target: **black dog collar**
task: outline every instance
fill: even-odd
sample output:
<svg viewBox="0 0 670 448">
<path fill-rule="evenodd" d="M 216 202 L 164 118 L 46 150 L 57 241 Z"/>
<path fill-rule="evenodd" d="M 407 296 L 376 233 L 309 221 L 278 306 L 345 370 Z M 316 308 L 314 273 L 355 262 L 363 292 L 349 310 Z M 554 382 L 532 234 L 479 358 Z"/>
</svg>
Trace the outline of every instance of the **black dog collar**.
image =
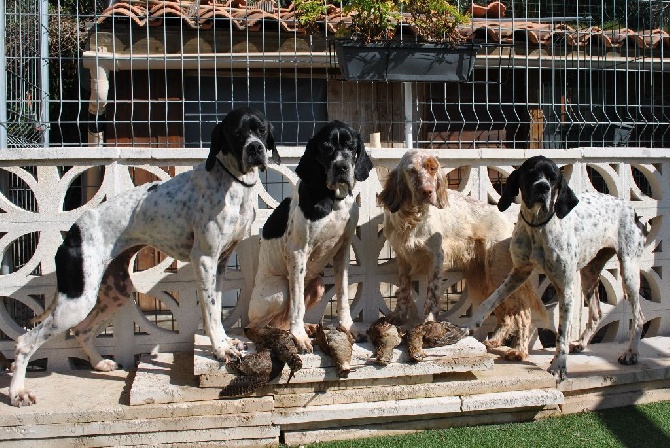
<svg viewBox="0 0 670 448">
<path fill-rule="evenodd" d="M 520 212 L 520 215 L 522 219 L 528 226 L 533 227 L 540 227 L 545 225 L 552 219 L 554 215 L 554 211 L 552 211 L 552 213 L 543 221 L 539 223 L 532 223 L 527 220 L 524 216 L 522 212 Z"/>
<path fill-rule="evenodd" d="M 232 173 L 218 157 L 216 159 L 224 170 L 237 182 L 246 187 L 252 188 L 257 183 L 257 179 L 254 183 L 248 183 L 239 178 Z"/>
</svg>

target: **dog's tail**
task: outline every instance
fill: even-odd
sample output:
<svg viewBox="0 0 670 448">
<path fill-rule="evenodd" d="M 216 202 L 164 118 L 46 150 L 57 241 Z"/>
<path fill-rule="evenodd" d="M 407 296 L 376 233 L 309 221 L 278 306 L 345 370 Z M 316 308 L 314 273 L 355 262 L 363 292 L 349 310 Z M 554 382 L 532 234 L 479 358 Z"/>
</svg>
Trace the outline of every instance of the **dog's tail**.
<svg viewBox="0 0 670 448">
<path fill-rule="evenodd" d="M 543 303 L 537 290 L 533 285 L 531 280 L 529 279 L 519 287 L 515 294 L 519 294 L 525 298 L 525 303 L 530 306 L 532 314 L 540 319 L 546 328 L 549 324 L 548 316 L 545 304 Z"/>
<path fill-rule="evenodd" d="M 29 322 L 31 325 L 35 325 L 39 323 L 45 319 L 54 309 L 56 305 L 58 293 L 54 293 L 54 298 L 47 308 L 41 313 L 40 314 L 33 317 Z"/>
</svg>

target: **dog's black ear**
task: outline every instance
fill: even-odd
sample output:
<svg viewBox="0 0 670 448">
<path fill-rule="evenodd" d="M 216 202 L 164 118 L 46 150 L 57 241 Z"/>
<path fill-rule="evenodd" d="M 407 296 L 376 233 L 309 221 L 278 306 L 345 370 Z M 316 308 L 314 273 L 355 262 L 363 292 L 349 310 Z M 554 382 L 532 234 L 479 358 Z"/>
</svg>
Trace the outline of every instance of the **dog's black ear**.
<svg viewBox="0 0 670 448">
<path fill-rule="evenodd" d="M 212 131 L 211 136 L 210 150 L 206 162 L 205 167 L 207 171 L 211 171 L 216 163 L 216 157 L 219 152 L 226 154 L 231 151 L 227 135 L 225 131 L 225 119 L 216 125 Z"/>
<path fill-rule="evenodd" d="M 377 196 L 377 201 L 380 206 L 388 208 L 390 212 L 394 213 L 398 212 L 403 205 L 411 200 L 411 193 L 401 176 L 397 168 L 390 172 L 387 178 L 383 189 Z"/>
<path fill-rule="evenodd" d="M 555 203 L 554 208 L 556 215 L 559 219 L 563 219 L 579 202 L 579 200 L 567 183 L 564 176 L 560 175 L 559 191 Z"/>
<path fill-rule="evenodd" d="M 508 177 L 504 188 L 498 203 L 498 209 L 501 211 L 507 210 L 511 205 L 514 199 L 519 193 L 519 170 L 515 169 Z"/>
<path fill-rule="evenodd" d="M 281 164 L 281 159 L 276 146 L 274 134 L 274 127 L 268 120 L 268 133 L 266 141 L 266 148 L 272 151 L 272 159 L 274 163 L 278 165 Z"/>
<path fill-rule="evenodd" d="M 307 143 L 306 149 L 297 166 L 295 171 L 299 178 L 306 184 L 318 184 L 319 182 L 323 183 L 323 175 L 320 175 L 319 170 L 319 164 L 316 158 L 316 151 L 317 153 L 316 143 L 313 136 Z"/>
<path fill-rule="evenodd" d="M 354 168 L 354 176 L 357 181 L 362 181 L 366 180 L 369 176 L 369 174 L 373 167 L 373 164 L 367 153 L 365 149 L 364 143 L 360 134 L 356 132 L 357 140 L 356 160 Z"/>
</svg>

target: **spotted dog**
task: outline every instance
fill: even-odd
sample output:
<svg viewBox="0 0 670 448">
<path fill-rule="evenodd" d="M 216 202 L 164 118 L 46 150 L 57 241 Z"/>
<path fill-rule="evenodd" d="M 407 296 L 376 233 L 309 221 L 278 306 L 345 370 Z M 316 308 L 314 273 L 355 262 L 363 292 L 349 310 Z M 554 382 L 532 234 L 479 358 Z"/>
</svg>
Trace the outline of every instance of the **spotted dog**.
<svg viewBox="0 0 670 448">
<path fill-rule="evenodd" d="M 574 283 L 580 270 L 592 279 L 586 284 L 587 296 L 592 299 L 598 276 L 605 264 L 614 254 L 618 255 L 625 294 L 630 304 L 635 321 L 630 328 L 630 341 L 627 349 L 617 360 L 622 364 L 635 364 L 638 360 L 638 347 L 644 321 L 639 303 L 640 263 L 644 245 L 644 236 L 635 219 L 635 212 L 629 203 L 606 194 L 594 193 L 575 194 L 554 162 L 542 156 L 536 156 L 527 160 L 510 175 L 498 205 L 499 210 L 508 209 L 517 193 L 521 192 L 521 205 L 510 248 L 514 267 L 502 284 L 489 297 L 465 326 L 471 328 L 479 326 L 493 308 L 527 280 L 534 268 L 544 272 L 550 280 L 557 292 L 559 304 L 559 320 L 556 353 L 548 370 L 560 381 L 567 377 L 566 357 L 569 350 L 570 317 L 577 298 Z M 573 349 L 582 349 L 595 328 L 592 321 L 589 326 Z"/>
<path fill-rule="evenodd" d="M 355 183 L 367 179 L 373 166 L 366 152 L 360 135 L 344 122 L 332 121 L 321 128 L 309 141 L 296 169 L 299 180 L 292 197 L 284 199 L 273 212 L 263 227 L 258 269 L 249 309 L 250 328 L 268 325 L 290 330 L 297 339 L 301 350 L 311 352 L 312 345 L 304 327 L 304 312 L 319 301 L 325 292 L 321 277 L 324 267 L 332 260 L 334 269 L 339 321 L 346 331 L 352 326 L 348 294 L 348 272 L 350 244 L 358 221 L 358 207 L 352 193 Z"/>
<path fill-rule="evenodd" d="M 439 310 L 442 280 L 446 271 L 453 269 L 463 271 L 468 297 L 476 308 L 498 286 L 512 268 L 509 247 L 514 225 L 507 217 L 493 206 L 476 200 L 458 191 L 448 189 L 447 178 L 436 156 L 423 150 L 411 150 L 404 154 L 397 166 L 390 172 L 378 197 L 379 204 L 384 207 L 384 234 L 395 253 L 399 276 L 396 308 L 391 317 L 395 322 L 414 323 L 422 316 L 426 321 L 433 321 Z M 497 327 L 492 337 L 485 342 L 490 349 L 501 346 L 510 335 L 516 334 L 516 345 L 503 355 L 510 360 L 524 360 L 527 356 L 531 333 L 532 311 L 544 319 L 545 309 L 534 287 L 528 282 L 508 300 L 496 308 Z M 421 276 L 427 277 L 428 284 L 423 313 L 420 317 L 412 297 L 412 280 Z"/>
<path fill-rule="evenodd" d="M 116 311 L 130 300 L 132 285 L 128 271 L 130 259 L 143 246 L 151 246 L 178 260 L 190 260 L 193 265 L 206 334 L 211 338 L 214 355 L 223 361 L 239 355 L 238 349 L 226 334 L 221 323 L 221 296 L 224 270 L 227 260 L 240 240 L 245 237 L 255 213 L 251 196 L 254 185 L 259 181 L 259 168 L 264 169 L 268 162 L 266 151 L 271 150 L 278 161 L 271 124 L 261 112 L 246 107 L 233 110 L 213 130 L 210 150 L 207 160 L 193 169 L 166 181 L 146 184 L 123 193 L 84 213 L 70 228 L 55 256 L 57 291 L 51 311 L 40 324 L 17 339 L 13 376 L 9 390 L 11 403 L 16 406 L 29 405 L 36 402 L 35 395 L 24 387 L 26 368 L 29 360 L 36 350 L 51 337 L 72 328 L 95 370 L 110 371 L 118 367 L 114 361 L 103 359 L 92 345 L 96 330 Z"/>
</svg>

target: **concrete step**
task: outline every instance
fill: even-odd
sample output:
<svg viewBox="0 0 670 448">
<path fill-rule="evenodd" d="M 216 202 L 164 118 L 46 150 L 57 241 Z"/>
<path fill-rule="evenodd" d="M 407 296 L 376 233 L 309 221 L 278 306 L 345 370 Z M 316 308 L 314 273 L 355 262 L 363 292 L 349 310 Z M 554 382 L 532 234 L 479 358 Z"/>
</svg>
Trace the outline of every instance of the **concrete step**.
<svg viewBox="0 0 670 448">
<path fill-rule="evenodd" d="M 569 354 L 567 363 L 568 378 L 556 386 L 565 395 L 565 402 L 562 407 L 563 413 L 573 413 L 659 401 L 670 400 L 670 337 L 658 336 L 640 340 L 638 363 L 634 365 L 620 365 L 617 358 L 627 349 L 628 343 L 607 343 L 591 344 L 581 353 Z M 532 350 L 528 360 L 541 368 L 548 368 L 555 350 L 551 348 Z"/>
<path fill-rule="evenodd" d="M 61 448 L 100 447 L 115 446 L 135 446 L 139 445 L 160 446 L 173 446 L 178 443 L 189 447 L 194 443 L 209 442 L 213 440 L 225 441 L 222 446 L 235 446 L 254 447 L 258 445 L 253 441 L 258 440 L 267 446 L 278 446 L 280 430 L 278 426 L 254 427 L 253 432 L 248 428 L 241 427 L 236 428 L 194 429 L 155 432 L 99 434 L 88 434 L 84 436 L 72 437 L 25 438 L 3 442 L 14 448 L 33 448 L 37 446 L 49 446 Z"/>
<path fill-rule="evenodd" d="M 0 445 L 16 447 L 49 446 L 168 446 L 176 447 L 227 446 L 234 448 L 253 446 L 278 446 L 280 438 L 291 446 L 319 441 L 394 434 L 425 429 L 531 420 L 551 415 L 670 399 L 670 337 L 642 339 L 640 346 L 640 363 L 633 366 L 620 366 L 616 359 L 626 344 L 593 344 L 584 353 L 570 355 L 568 359 L 569 379 L 557 386 L 546 370 L 554 349 L 533 349 L 527 363 L 511 363 L 497 359 L 491 369 L 468 372 L 453 372 L 395 377 L 329 381 L 266 386 L 250 397 L 218 400 L 219 388 L 200 388 L 198 378 L 193 373 L 195 356 L 191 353 L 144 355 L 136 373 L 75 371 L 66 373 L 29 373 L 27 383 L 38 396 L 37 405 L 20 408 L 9 406 L 7 395 L 11 374 L 0 374 Z"/>
</svg>

